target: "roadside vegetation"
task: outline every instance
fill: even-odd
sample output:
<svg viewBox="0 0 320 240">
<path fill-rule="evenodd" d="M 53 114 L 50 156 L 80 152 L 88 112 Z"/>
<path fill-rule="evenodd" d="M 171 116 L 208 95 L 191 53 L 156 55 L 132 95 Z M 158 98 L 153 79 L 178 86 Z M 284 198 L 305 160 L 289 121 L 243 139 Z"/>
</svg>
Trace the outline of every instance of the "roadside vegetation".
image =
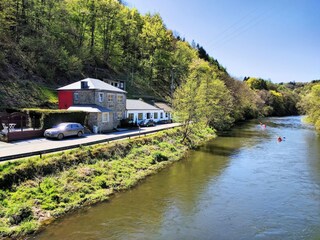
<svg viewBox="0 0 320 240">
<path fill-rule="evenodd" d="M 115 193 L 132 187 L 147 176 L 156 172 L 182 158 L 190 147 L 195 147 L 199 144 L 215 136 L 214 132 L 208 128 L 198 132 L 192 136 L 193 146 L 183 144 L 181 128 L 176 129 L 168 130 L 144 137 L 81 148 L 65 152 L 47 155 L 42 158 L 34 157 L 0 164 L 0 237 L 16 238 L 21 237 L 39 230 L 43 225 L 68 212 L 86 205 L 107 200 L 109 196 Z"/>
</svg>

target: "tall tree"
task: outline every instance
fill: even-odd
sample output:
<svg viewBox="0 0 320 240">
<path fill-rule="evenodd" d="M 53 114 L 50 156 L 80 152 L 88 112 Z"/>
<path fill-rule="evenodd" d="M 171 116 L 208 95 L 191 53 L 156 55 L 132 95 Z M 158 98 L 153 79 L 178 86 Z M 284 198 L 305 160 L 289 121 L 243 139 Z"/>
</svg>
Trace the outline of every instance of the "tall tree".
<svg viewBox="0 0 320 240">
<path fill-rule="evenodd" d="M 299 104 L 305 110 L 307 114 L 307 120 L 315 125 L 315 127 L 320 133 L 320 83 L 313 85 L 310 91 L 304 96 Z"/>
</svg>

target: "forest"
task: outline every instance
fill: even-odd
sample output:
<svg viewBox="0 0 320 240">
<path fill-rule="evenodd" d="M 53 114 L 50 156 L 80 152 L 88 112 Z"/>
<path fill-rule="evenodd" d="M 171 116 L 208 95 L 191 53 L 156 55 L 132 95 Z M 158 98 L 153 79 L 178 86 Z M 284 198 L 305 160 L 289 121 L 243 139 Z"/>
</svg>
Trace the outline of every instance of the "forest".
<svg viewBox="0 0 320 240">
<path fill-rule="evenodd" d="M 109 0 L 8 0 L 0 2 L 0 109 L 30 107 L 57 108 L 56 88 L 86 77 L 126 80 L 128 98 L 137 98 L 162 100 L 172 104 L 175 110 L 176 119 L 182 122 L 192 122 L 210 126 L 218 130 L 228 128 L 238 121 L 267 116 L 277 116 L 294 115 L 307 113 L 311 122 L 319 126 L 318 100 L 319 96 L 319 81 L 315 80 L 309 83 L 290 82 L 276 84 L 258 77 L 247 77 L 239 79 L 229 75 L 226 69 L 199 44 L 188 42 L 167 28 L 159 14 L 151 14 L 141 15 L 137 9 L 128 7 L 123 1 Z"/>
</svg>

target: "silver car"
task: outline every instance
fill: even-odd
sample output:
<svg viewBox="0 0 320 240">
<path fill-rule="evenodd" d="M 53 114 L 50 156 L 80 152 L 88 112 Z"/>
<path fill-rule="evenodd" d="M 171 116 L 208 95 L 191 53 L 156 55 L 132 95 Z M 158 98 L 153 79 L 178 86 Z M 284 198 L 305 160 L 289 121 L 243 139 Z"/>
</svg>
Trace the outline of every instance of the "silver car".
<svg viewBox="0 0 320 240">
<path fill-rule="evenodd" d="M 60 140 L 68 136 L 76 136 L 81 137 L 84 133 L 84 127 L 80 124 L 79 123 L 65 122 L 66 123 L 61 123 L 56 126 L 55 126 L 52 128 L 45 130 L 44 135 L 44 137 L 49 138 L 56 138 Z"/>
</svg>

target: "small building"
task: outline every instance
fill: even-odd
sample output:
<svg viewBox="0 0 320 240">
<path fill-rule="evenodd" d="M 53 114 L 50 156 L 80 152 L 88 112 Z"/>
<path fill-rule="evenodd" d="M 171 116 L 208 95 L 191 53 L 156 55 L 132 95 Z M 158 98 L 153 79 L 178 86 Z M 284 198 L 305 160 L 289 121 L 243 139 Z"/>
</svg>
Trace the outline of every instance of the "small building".
<svg viewBox="0 0 320 240">
<path fill-rule="evenodd" d="M 141 100 L 127 99 L 126 104 L 126 117 L 131 120 L 138 123 L 146 119 L 152 119 L 156 122 L 161 121 L 159 120 L 164 120 L 165 114 L 164 110 L 151 105 Z"/>
<path fill-rule="evenodd" d="M 167 104 L 163 102 L 154 102 L 154 106 L 158 108 L 163 110 L 164 112 L 164 118 L 160 120 L 164 120 L 168 122 L 172 122 L 172 112 L 173 112 L 171 107 Z"/>
<path fill-rule="evenodd" d="M 91 78 L 87 78 L 57 89 L 58 91 L 59 109 L 77 110 L 81 111 L 88 112 L 88 124 L 91 130 L 98 129 L 98 131 L 103 132 L 111 131 L 119 125 L 121 119 L 125 118 L 126 110 L 126 91 L 124 91 L 100 80 Z"/>
<path fill-rule="evenodd" d="M 116 80 L 112 79 L 114 80 L 108 79 L 103 79 L 105 82 L 113 86 L 121 89 L 122 90 L 126 90 L 126 86 L 125 81 L 121 80 Z"/>
</svg>

